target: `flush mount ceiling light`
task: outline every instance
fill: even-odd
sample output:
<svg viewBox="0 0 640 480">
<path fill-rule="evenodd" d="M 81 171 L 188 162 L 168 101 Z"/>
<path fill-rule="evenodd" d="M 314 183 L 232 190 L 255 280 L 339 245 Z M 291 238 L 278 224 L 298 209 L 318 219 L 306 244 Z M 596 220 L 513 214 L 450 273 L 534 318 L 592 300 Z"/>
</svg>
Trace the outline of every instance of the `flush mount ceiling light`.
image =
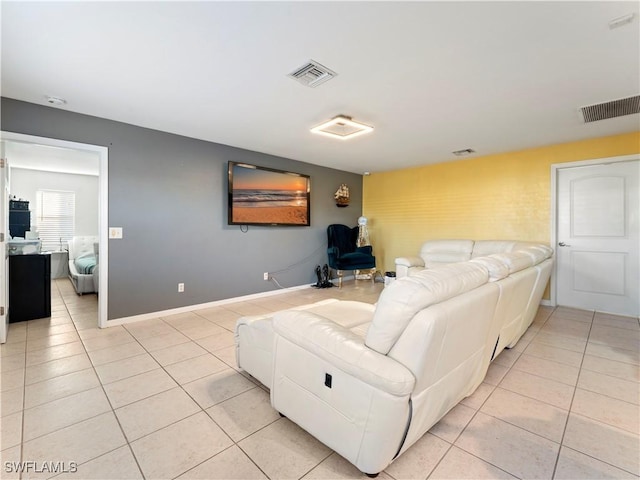
<svg viewBox="0 0 640 480">
<path fill-rule="evenodd" d="M 354 121 L 351 117 L 343 115 L 338 115 L 329 121 L 315 127 L 310 132 L 344 140 L 349 139 L 372 131 L 374 127 Z"/>
</svg>

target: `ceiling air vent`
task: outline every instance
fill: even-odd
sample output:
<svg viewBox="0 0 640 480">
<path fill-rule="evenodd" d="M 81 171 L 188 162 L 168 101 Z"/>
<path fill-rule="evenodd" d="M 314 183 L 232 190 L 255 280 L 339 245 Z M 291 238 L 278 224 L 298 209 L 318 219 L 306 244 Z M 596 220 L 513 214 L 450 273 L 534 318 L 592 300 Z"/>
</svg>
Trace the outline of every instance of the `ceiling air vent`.
<svg viewBox="0 0 640 480">
<path fill-rule="evenodd" d="M 639 95 L 602 103 L 583 107 L 579 109 L 582 119 L 586 123 L 612 118 L 633 114 L 640 113 L 640 95 Z"/>
<path fill-rule="evenodd" d="M 290 77 L 304 85 L 313 88 L 329 80 L 338 74 L 311 59 L 308 63 L 300 67 L 288 75 Z"/>
</svg>

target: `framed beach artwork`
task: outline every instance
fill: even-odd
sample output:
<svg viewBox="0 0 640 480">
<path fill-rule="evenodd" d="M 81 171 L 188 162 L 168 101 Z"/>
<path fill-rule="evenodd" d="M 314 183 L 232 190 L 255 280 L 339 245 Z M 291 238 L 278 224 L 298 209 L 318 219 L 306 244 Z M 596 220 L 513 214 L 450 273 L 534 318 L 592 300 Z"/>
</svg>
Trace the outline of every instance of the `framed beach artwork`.
<svg viewBox="0 0 640 480">
<path fill-rule="evenodd" d="M 310 226 L 310 177 L 306 175 L 253 165 L 234 162 L 229 162 L 228 169 L 228 225 L 277 225 Z"/>
</svg>

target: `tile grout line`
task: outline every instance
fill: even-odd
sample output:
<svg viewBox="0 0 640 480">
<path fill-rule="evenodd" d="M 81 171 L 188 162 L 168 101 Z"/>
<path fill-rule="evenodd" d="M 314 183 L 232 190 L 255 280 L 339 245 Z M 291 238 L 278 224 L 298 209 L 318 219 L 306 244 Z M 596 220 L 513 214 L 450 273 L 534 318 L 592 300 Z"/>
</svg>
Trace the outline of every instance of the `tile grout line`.
<svg viewBox="0 0 640 480">
<path fill-rule="evenodd" d="M 566 432 L 573 408 L 573 404 L 580 379 L 582 372 L 582 367 L 583 365 L 589 338 L 593 327 L 593 321 L 595 317 L 595 311 L 593 311 L 586 344 L 582 356 L 579 368 L 578 375 L 569 406 L 568 414 L 565 422 L 562 434 L 560 441 L 560 446 L 553 469 L 552 478 L 555 478 L 556 475 L 562 449 L 564 445 L 564 441 L 566 434 Z"/>
<path fill-rule="evenodd" d="M 497 385 L 491 385 L 493 388 L 492 392 L 490 393 L 474 412 L 469 420 L 450 444 L 445 453 L 438 461 L 427 477 L 428 480 L 442 462 L 449 452 L 455 447 L 464 452 L 508 474 L 517 478 L 516 475 L 494 464 L 489 461 L 478 456 L 471 452 L 470 452 L 455 444 L 462 435 L 469 425 L 480 412 L 482 408 L 496 390 L 498 388 L 503 388 L 499 386 L 515 365 L 515 361 L 511 366 L 507 367 L 498 363 L 497 365 L 507 368 L 506 373 L 498 383 Z M 506 423 L 515 427 L 536 435 L 534 432 L 530 432 L 520 426 L 512 424 L 502 419 L 495 417 L 484 412 L 481 413 L 495 418 L 499 421 L 503 421 Z M 555 308 L 548 317 L 542 323 L 543 326 L 550 317 Z M 435 434 L 431 434 L 445 441 L 447 440 Z M 536 331 L 536 335 L 529 341 L 530 344 L 538 333 Z M 524 352 L 523 350 L 518 357 L 519 358 Z M 489 363 L 489 368 L 493 362 L 493 361 Z M 516 368 L 515 371 L 519 371 Z M 504 389 L 509 391 L 508 389 Z"/>
</svg>

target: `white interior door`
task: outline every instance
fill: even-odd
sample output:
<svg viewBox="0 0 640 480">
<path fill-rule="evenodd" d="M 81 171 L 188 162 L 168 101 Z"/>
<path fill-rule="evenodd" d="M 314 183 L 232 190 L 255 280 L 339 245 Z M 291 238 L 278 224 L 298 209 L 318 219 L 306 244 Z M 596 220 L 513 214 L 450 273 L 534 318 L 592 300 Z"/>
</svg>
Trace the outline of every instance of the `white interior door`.
<svg viewBox="0 0 640 480">
<path fill-rule="evenodd" d="M 640 315 L 640 233 L 639 222 L 640 198 L 639 194 L 640 160 L 558 169 L 557 189 L 557 304 L 624 315 L 636 316 Z"/>
<path fill-rule="evenodd" d="M 0 195 L 2 195 L 2 201 L 0 204 L 0 293 L 0 343 L 5 343 L 7 338 L 8 328 L 8 252 L 7 246 L 8 234 L 8 202 L 9 204 L 8 175 L 9 167 L 5 155 L 5 143 L 0 140 Z"/>
</svg>

